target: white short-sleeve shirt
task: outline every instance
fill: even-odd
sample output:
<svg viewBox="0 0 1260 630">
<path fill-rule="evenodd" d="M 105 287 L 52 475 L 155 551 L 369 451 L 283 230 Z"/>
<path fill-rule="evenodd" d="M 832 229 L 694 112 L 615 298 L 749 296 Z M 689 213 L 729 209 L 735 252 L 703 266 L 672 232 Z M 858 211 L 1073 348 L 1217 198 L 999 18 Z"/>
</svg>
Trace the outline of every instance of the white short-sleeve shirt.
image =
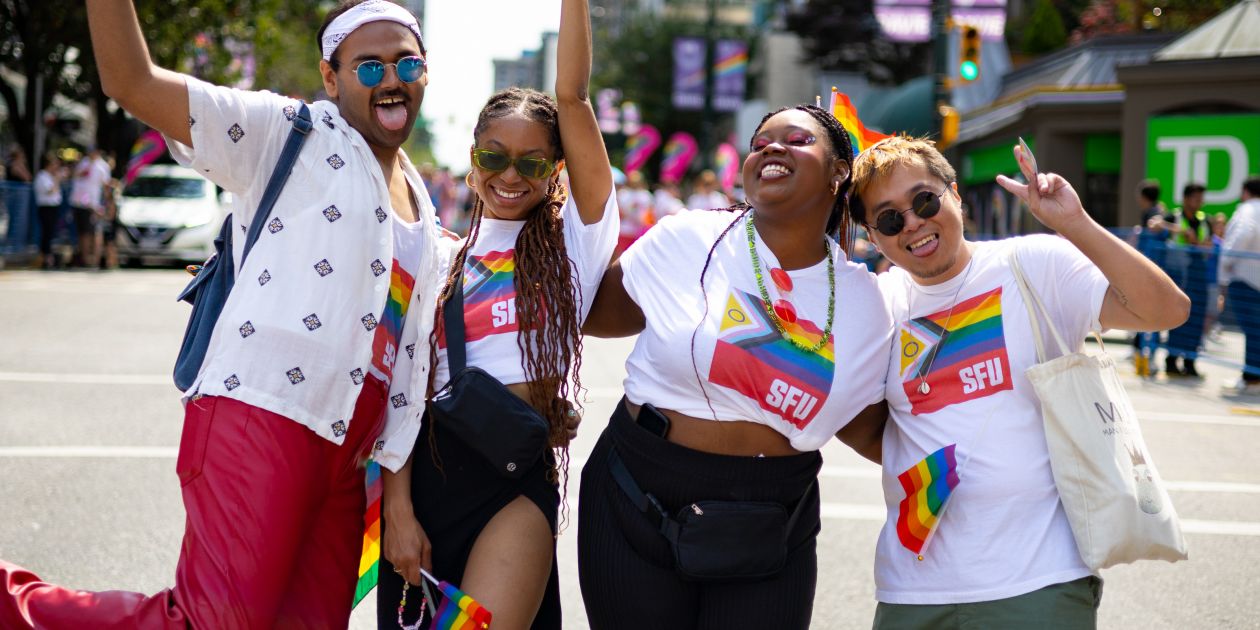
<svg viewBox="0 0 1260 630">
<path fill-rule="evenodd" d="M 515 249 L 524 221 L 508 221 L 482 217 L 478 237 L 466 255 L 463 274 L 463 295 L 466 360 L 468 365 L 480 367 L 504 384 L 522 383 L 528 381 L 517 337 L 521 332 L 516 318 Z M 579 324 L 585 320 L 603 275 L 611 261 L 618 234 L 619 214 L 615 190 L 606 200 L 600 221 L 589 225 L 584 224 L 571 195 L 564 205 L 562 211 L 565 246 L 574 273 L 575 301 L 578 306 Z M 438 363 L 435 386 L 441 389 L 450 378 L 445 339 L 444 335 L 439 337 Z M 462 243 L 451 245 L 456 253 Z"/>
<path fill-rule="evenodd" d="M 886 396 L 891 416 L 883 437 L 883 485 L 888 518 L 877 542 L 875 574 L 878 601 L 899 604 L 953 604 L 1004 599 L 1091 574 L 1081 559 L 1054 482 L 1038 399 L 1023 372 L 1038 362 L 1027 311 L 1009 264 L 1010 251 L 1018 250 L 1020 263 L 1064 338 L 1078 341 L 1100 326 L 1098 320 L 1109 283 L 1096 266 L 1066 240 L 1049 234 L 977 243 L 968 268 L 947 282 L 921 287 L 899 267 L 880 276 L 880 285 L 897 327 L 889 362 Z M 901 505 L 917 482 L 909 470 L 930 454 L 952 445 L 958 484 L 950 494 L 921 560 L 917 560 L 910 510 L 903 515 Z"/>
<path fill-rule="evenodd" d="M 241 264 L 245 234 L 300 107 L 299 101 L 271 93 L 244 91 L 216 86 L 188 77 L 192 148 L 167 139 L 174 157 L 234 194 L 234 250 L 237 280 L 213 332 L 203 368 L 187 393 L 230 397 L 290 418 L 335 443 L 342 444 L 360 390 L 369 372 L 377 326 L 381 324 L 390 287 L 395 215 L 379 164 L 363 137 L 340 116 L 337 104 L 324 100 L 309 105 L 314 126 L 250 256 Z M 416 284 L 398 345 L 403 346 L 428 339 L 431 330 L 439 272 L 438 233 L 432 203 L 417 172 L 400 151 L 398 160 L 414 193 L 421 227 L 413 236 L 422 243 L 411 274 Z M 403 464 L 417 434 L 425 397 L 415 386 L 427 383 L 428 363 L 400 354 L 393 368 L 394 382 L 404 390 L 391 389 L 385 433 L 377 444 L 379 463 L 395 471 Z M 390 455 L 380 451 L 387 440 L 407 442 L 408 450 Z"/>
<path fill-rule="evenodd" d="M 761 299 L 746 236 L 745 221 L 731 211 L 687 210 L 664 218 L 624 253 L 620 261 L 626 290 L 643 312 L 647 322 L 626 363 L 625 394 L 633 404 L 649 403 L 694 417 L 758 422 L 778 430 L 798 451 L 818 450 L 860 411 L 883 398 L 885 371 L 890 350 L 891 321 L 873 276 L 864 266 L 848 261 L 838 244 L 831 242 L 835 279 L 835 307 L 831 338 L 821 349 L 810 353 L 787 340 L 774 325 Z M 784 326 L 790 336 L 808 346 L 820 340 L 828 319 L 828 262 L 788 272 L 794 286 L 784 295 L 770 281 L 770 270 L 779 264 L 771 249 L 755 234 L 764 283 L 773 301 L 783 297 L 794 305 L 797 321 Z M 707 263 L 703 289 L 700 280 Z"/>
</svg>

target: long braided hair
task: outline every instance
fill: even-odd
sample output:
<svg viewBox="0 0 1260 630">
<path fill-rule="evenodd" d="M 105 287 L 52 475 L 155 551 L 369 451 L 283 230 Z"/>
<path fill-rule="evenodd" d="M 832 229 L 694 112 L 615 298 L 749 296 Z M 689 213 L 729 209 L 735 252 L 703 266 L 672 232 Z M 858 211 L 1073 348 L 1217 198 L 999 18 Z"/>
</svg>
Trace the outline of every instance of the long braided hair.
<svg viewBox="0 0 1260 630">
<path fill-rule="evenodd" d="M 825 229 L 825 234 L 835 237 L 846 256 L 851 253 L 855 231 L 851 219 L 848 202 L 848 193 L 852 185 L 852 163 L 854 154 L 849 134 L 840 122 L 829 112 L 815 105 L 802 104 L 792 107 L 785 107 L 769 112 L 762 118 L 753 134 L 754 139 L 771 117 L 790 109 L 806 112 L 827 132 L 831 156 L 849 165 L 848 172 L 839 187 Z M 694 374 L 715 421 L 717 415 L 710 400 L 699 372 L 695 354 L 696 335 L 707 319 L 709 309 L 704 279 L 717 246 L 754 208 L 743 202 L 738 202 L 729 207 L 714 210 L 738 213 L 734 220 L 720 233 L 709 250 L 699 278 L 701 291 L 704 296 L 704 313 L 691 334 L 690 351 Z"/>
<path fill-rule="evenodd" d="M 574 268 L 568 256 L 564 239 L 562 210 L 567 198 L 566 188 L 553 177 L 542 202 L 529 213 L 515 243 L 515 264 L 514 279 L 516 319 L 519 331 L 517 339 L 528 384 L 529 402 L 549 423 L 549 446 L 561 449 L 559 465 L 562 474 L 567 478 L 568 456 L 568 432 L 566 427 L 571 401 L 580 413 L 579 393 L 582 387 L 579 376 L 582 342 L 576 294 L 580 294 L 580 287 L 574 280 Z M 474 132 L 474 142 L 478 141 L 493 120 L 519 114 L 547 128 L 555 159 L 563 158 L 557 106 L 552 98 L 536 90 L 513 87 L 493 94 L 481 111 Z M 474 189 L 476 197 L 471 217 L 470 233 L 452 263 L 439 302 L 438 322 L 442 317 L 441 310 L 453 291 L 455 281 L 463 271 L 467 253 L 477 240 L 485 207 L 481 194 Z"/>
</svg>

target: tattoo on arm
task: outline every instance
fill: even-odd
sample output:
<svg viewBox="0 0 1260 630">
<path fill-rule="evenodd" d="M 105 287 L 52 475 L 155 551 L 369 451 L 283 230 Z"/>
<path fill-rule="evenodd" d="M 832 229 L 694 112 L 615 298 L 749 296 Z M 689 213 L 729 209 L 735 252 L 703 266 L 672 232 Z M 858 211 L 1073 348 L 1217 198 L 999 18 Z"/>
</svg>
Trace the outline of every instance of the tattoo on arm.
<svg viewBox="0 0 1260 630">
<path fill-rule="evenodd" d="M 1122 306 L 1129 308 L 1129 301 L 1127 297 L 1122 290 L 1117 287 L 1113 285 L 1109 288 L 1119 300 Z"/>
</svg>

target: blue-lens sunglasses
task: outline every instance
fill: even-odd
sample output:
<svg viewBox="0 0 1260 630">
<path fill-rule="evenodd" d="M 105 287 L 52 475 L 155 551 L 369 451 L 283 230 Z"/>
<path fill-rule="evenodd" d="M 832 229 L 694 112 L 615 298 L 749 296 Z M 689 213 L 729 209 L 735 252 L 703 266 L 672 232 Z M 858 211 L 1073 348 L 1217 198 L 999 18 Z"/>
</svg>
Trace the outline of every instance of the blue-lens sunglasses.
<svg viewBox="0 0 1260 630">
<path fill-rule="evenodd" d="M 407 56 L 393 63 L 387 63 L 377 60 L 368 60 L 357 65 L 355 69 L 356 76 L 362 85 L 369 88 L 379 85 L 384 79 L 386 66 L 393 66 L 400 81 L 404 83 L 412 83 L 418 80 L 423 73 L 427 65 L 425 60 L 418 56 Z"/>
</svg>

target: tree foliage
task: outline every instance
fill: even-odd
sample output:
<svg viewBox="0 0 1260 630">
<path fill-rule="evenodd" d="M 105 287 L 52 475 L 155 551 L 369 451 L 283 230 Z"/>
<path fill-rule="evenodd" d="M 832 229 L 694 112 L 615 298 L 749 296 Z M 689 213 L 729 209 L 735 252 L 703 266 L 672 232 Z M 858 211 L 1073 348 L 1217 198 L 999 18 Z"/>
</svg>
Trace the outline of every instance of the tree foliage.
<svg viewBox="0 0 1260 630">
<path fill-rule="evenodd" d="M 885 37 L 875 16 L 872 0 L 807 0 L 786 11 L 786 28 L 802 37 L 807 60 L 815 63 L 823 70 L 841 70 L 863 73 L 873 84 L 896 85 L 927 72 L 930 55 L 930 43 L 911 44 L 894 42 Z"/>
<path fill-rule="evenodd" d="M 1036 0 L 1031 14 L 1023 29 L 1020 48 L 1025 53 L 1034 55 L 1047 53 L 1060 48 L 1067 43 L 1067 32 L 1062 16 L 1050 0 Z"/>
<path fill-rule="evenodd" d="M 258 71 L 254 84 L 289 93 L 312 94 L 320 83 L 315 69 L 319 57 L 314 38 L 323 12 L 303 0 L 136 0 L 136 10 L 154 62 L 161 66 L 198 75 L 210 81 L 230 84 L 240 80 L 246 66 L 233 62 L 233 50 L 252 49 Z M 7 111 L 8 130 L 30 153 L 34 143 L 34 126 L 45 112 L 36 112 L 34 87 L 41 76 L 44 84 L 43 104 L 47 110 L 56 94 L 94 107 L 98 122 L 96 141 L 100 146 L 125 151 L 130 141 L 125 114 L 108 107 L 94 63 L 83 1 L 0 0 L 0 64 L 8 73 L 0 75 L 0 96 Z"/>
<path fill-rule="evenodd" d="M 672 105 L 673 57 L 672 47 L 675 38 L 684 36 L 705 37 L 707 25 L 700 21 L 636 11 L 614 25 L 596 25 L 594 35 L 594 62 L 591 83 L 593 92 L 606 88 L 620 89 L 624 100 L 632 101 L 638 105 L 643 122 L 654 126 L 667 136 L 674 131 L 686 131 L 700 137 L 704 128 L 704 112 L 676 110 Z M 711 33 L 714 38 L 732 38 L 752 42 L 751 34 L 747 28 L 719 23 Z M 712 136 L 715 144 L 733 131 L 733 117 L 716 115 L 712 121 Z M 616 138 L 609 145 L 615 164 L 622 156 Z M 750 48 L 750 56 L 756 53 Z"/>
</svg>

